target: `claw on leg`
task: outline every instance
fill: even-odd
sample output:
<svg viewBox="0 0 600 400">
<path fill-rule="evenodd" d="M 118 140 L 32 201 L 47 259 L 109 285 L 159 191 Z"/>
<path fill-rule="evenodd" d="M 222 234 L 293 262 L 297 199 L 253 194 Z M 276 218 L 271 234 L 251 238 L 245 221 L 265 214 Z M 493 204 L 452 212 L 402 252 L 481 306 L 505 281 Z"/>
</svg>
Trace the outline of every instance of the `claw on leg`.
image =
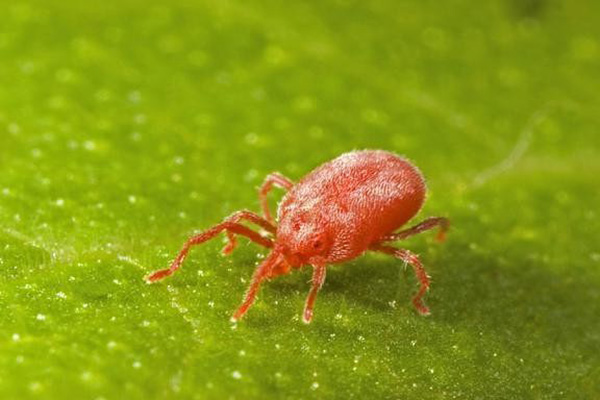
<svg viewBox="0 0 600 400">
<path fill-rule="evenodd" d="M 172 274 L 171 269 L 170 267 L 169 269 L 165 269 L 156 271 L 149 275 L 148 275 L 144 278 L 147 283 L 150 284 L 162 279 Z"/>
</svg>

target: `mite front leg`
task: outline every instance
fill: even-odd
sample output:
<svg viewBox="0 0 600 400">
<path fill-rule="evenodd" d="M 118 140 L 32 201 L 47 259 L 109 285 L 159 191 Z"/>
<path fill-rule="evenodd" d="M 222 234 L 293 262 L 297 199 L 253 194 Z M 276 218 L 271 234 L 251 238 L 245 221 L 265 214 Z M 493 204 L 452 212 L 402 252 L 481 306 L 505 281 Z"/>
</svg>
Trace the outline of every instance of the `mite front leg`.
<svg viewBox="0 0 600 400">
<path fill-rule="evenodd" d="M 311 289 L 307 298 L 303 314 L 303 322 L 307 324 L 311 322 L 313 315 L 313 310 L 316 297 L 319 291 L 324 283 L 326 275 L 326 265 L 315 265 L 313 270 L 312 285 Z"/>
<path fill-rule="evenodd" d="M 266 220 L 255 213 L 247 210 L 243 210 L 234 213 L 225 220 L 231 222 L 236 223 L 243 220 L 254 223 L 264 229 L 268 232 L 273 235 L 276 233 L 276 227 Z M 237 241 L 234 233 L 228 230 L 226 233 L 228 239 L 228 243 L 222 250 L 222 255 L 227 255 L 231 254 L 237 245 Z"/>
<path fill-rule="evenodd" d="M 380 245 L 375 245 L 371 247 L 372 250 L 392 255 L 397 258 L 411 265 L 412 266 L 417 277 L 420 282 L 420 286 L 419 290 L 412 300 L 413 303 L 418 312 L 422 315 L 429 315 L 430 313 L 429 308 L 423 303 L 422 299 L 430 285 L 430 279 L 425 270 L 417 255 L 407 250 L 394 248 L 395 247 Z"/>
<path fill-rule="evenodd" d="M 267 257 L 254 272 L 251 282 L 246 292 L 243 302 L 231 318 L 231 322 L 236 322 L 243 317 L 243 316 L 255 301 L 258 290 L 262 281 L 270 275 L 271 271 L 282 259 L 282 255 L 276 249 L 267 256 Z"/>
<path fill-rule="evenodd" d="M 385 242 L 398 240 L 402 240 L 428 230 L 438 227 L 440 228 L 436 238 L 437 241 L 442 242 L 445 240 L 447 231 L 448 231 L 450 223 L 448 219 L 443 217 L 430 217 L 415 226 L 399 232 L 387 235 L 380 240 L 380 242 Z"/>
<path fill-rule="evenodd" d="M 275 223 L 271 215 L 268 204 L 268 200 L 267 196 L 270 191 L 274 185 L 286 190 L 290 190 L 294 184 L 291 180 L 284 176 L 278 173 L 270 173 L 265 179 L 259 190 L 259 199 L 264 216 L 267 221 L 271 223 Z"/>
<path fill-rule="evenodd" d="M 254 242 L 268 248 L 273 248 L 273 240 L 264 237 L 244 226 L 236 222 L 232 222 L 226 219 L 225 221 L 189 239 L 186 242 L 176 258 L 172 263 L 170 267 L 166 269 L 158 270 L 144 278 L 149 283 L 155 282 L 173 274 L 181 265 L 188 254 L 191 247 L 205 242 L 213 238 L 223 231 L 226 231 L 230 234 L 236 234 L 245 236 Z"/>
</svg>

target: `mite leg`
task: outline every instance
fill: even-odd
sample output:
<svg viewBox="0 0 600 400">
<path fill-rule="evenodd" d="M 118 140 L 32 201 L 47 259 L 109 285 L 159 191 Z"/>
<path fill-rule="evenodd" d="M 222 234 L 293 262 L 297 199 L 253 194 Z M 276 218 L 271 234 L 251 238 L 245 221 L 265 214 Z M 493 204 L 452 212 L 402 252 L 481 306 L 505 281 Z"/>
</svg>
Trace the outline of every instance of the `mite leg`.
<svg viewBox="0 0 600 400">
<path fill-rule="evenodd" d="M 234 213 L 225 220 L 230 222 L 237 223 L 240 221 L 245 220 L 253 223 L 261 227 L 270 233 L 274 235 L 276 232 L 276 227 L 255 213 L 246 210 L 242 210 Z M 227 230 L 226 233 L 229 242 L 222 250 L 222 255 L 230 255 L 237 245 L 237 241 L 233 231 Z"/>
<path fill-rule="evenodd" d="M 417 277 L 420 282 L 420 286 L 419 290 L 412 300 L 413 303 L 418 312 L 422 315 L 429 315 L 430 313 L 429 308 L 422 302 L 422 298 L 427 291 L 430 285 L 430 279 L 418 257 L 413 253 L 407 250 L 394 248 L 395 247 L 380 245 L 375 245 L 371 247 L 372 250 L 389 254 L 405 262 L 410 264 L 413 268 Z"/>
<path fill-rule="evenodd" d="M 435 239 L 440 242 L 444 241 L 446 237 L 446 232 L 448 231 L 450 223 L 448 219 L 443 217 L 430 217 L 415 226 L 399 232 L 390 234 L 382 238 L 381 242 L 385 242 L 392 241 L 401 240 L 405 239 L 409 237 L 434 228 L 439 226 L 439 231 Z"/>
<path fill-rule="evenodd" d="M 273 240 L 264 237 L 244 226 L 236 222 L 231 222 L 228 218 L 225 221 L 191 238 L 186 242 L 178 255 L 169 268 L 156 271 L 144 278 L 148 283 L 152 283 L 171 275 L 179 268 L 186 257 L 191 247 L 205 242 L 213 238 L 223 231 L 231 233 L 245 236 L 254 242 L 268 248 L 273 248 Z"/>
<path fill-rule="evenodd" d="M 326 265 L 318 265 L 314 267 L 312 281 L 312 286 L 306 301 L 304 310 L 303 315 L 303 323 L 310 323 L 312 319 L 313 315 L 313 311 L 314 305 L 318 292 L 321 288 L 325 280 L 326 274 Z"/>
<path fill-rule="evenodd" d="M 282 260 L 282 255 L 275 250 L 269 254 L 269 255 L 254 272 L 251 282 L 246 292 L 243 302 L 231 318 L 231 322 L 235 322 L 242 318 L 243 316 L 255 301 L 258 290 L 263 280 L 268 277 L 272 269 Z"/>
<path fill-rule="evenodd" d="M 286 190 L 290 190 L 294 184 L 291 180 L 284 176 L 278 173 L 270 173 L 265 179 L 259 190 L 259 198 L 264 217 L 269 223 L 274 223 L 272 216 L 269 209 L 267 195 L 270 191 L 274 185 Z"/>
</svg>

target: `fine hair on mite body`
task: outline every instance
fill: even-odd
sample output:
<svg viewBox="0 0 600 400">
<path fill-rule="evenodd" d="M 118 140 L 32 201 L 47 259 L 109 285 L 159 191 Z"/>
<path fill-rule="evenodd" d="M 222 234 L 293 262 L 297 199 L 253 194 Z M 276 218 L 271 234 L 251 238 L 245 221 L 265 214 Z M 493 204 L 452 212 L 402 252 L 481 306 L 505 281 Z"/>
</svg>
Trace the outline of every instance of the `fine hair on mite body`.
<svg viewBox="0 0 600 400">
<path fill-rule="evenodd" d="M 356 258 L 368 250 L 389 254 L 411 265 L 420 283 L 419 289 L 412 301 L 417 311 L 423 315 L 429 315 L 429 310 L 422 300 L 429 287 L 429 278 L 418 257 L 408 250 L 392 247 L 393 243 L 434 228 L 438 227 L 437 241 L 443 241 L 449 226 L 449 219 L 442 217 L 431 217 L 407 229 L 399 230 L 420 211 L 426 196 L 426 185 L 421 172 L 409 161 L 393 153 L 381 150 L 361 150 L 346 153 L 316 168 L 296 183 L 278 173 L 269 174 L 258 191 L 263 216 L 247 210 L 235 212 L 220 223 L 190 238 L 185 244 L 169 268 L 157 271 L 144 278 L 150 284 L 173 274 L 182 264 L 191 247 L 205 242 L 224 232 L 229 240 L 222 252 L 230 255 L 237 245 L 237 236 L 243 236 L 272 251 L 257 267 L 241 304 L 231 319 L 236 321 L 243 317 L 254 301 L 263 281 L 305 266 L 313 266 L 312 284 L 304 307 L 303 322 L 311 322 L 316 297 L 325 280 L 327 265 L 340 263 Z M 274 186 L 288 191 L 278 206 L 276 224 L 269 209 L 267 195 Z M 262 235 L 241 222 L 254 224 L 268 234 Z"/>
</svg>

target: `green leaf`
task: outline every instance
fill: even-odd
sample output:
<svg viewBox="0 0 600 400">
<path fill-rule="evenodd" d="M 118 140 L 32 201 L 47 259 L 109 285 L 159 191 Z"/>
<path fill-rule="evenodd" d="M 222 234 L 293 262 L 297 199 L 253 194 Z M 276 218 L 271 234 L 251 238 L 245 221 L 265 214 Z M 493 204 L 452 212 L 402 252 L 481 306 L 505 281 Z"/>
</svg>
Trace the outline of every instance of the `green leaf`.
<svg viewBox="0 0 600 400">
<path fill-rule="evenodd" d="M 0 399 L 295 398 L 600 398 L 600 215 L 600 150 L 599 127 L 600 51 L 597 2 L 560 0 L 468 2 L 381 1 L 245 2 L 134 1 L 90 2 L 32 0 L 4 5 L 0 20 Z M 220 257 L 221 239 L 194 249 L 182 269 L 168 280 L 149 286 L 142 279 L 148 272 L 168 266 L 187 237 L 214 224 L 237 209 L 259 210 L 256 189 L 266 174 L 277 170 L 296 181 L 319 164 L 352 149 L 380 148 L 406 155 L 420 167 L 428 179 L 429 199 L 416 221 L 432 215 L 448 216 L 453 224 L 446 243 L 438 245 L 428 233 L 399 244 L 419 254 L 434 283 L 425 300 L 433 312 L 427 319 L 416 314 L 409 302 L 418 285 L 411 270 L 395 259 L 369 253 L 351 262 L 330 267 L 310 325 L 303 325 L 300 315 L 309 286 L 310 270 L 302 270 L 266 283 L 245 319 L 234 325 L 229 322 L 264 251 L 242 239 L 231 258 Z M 271 196 L 273 205 L 283 192 Z"/>
</svg>

